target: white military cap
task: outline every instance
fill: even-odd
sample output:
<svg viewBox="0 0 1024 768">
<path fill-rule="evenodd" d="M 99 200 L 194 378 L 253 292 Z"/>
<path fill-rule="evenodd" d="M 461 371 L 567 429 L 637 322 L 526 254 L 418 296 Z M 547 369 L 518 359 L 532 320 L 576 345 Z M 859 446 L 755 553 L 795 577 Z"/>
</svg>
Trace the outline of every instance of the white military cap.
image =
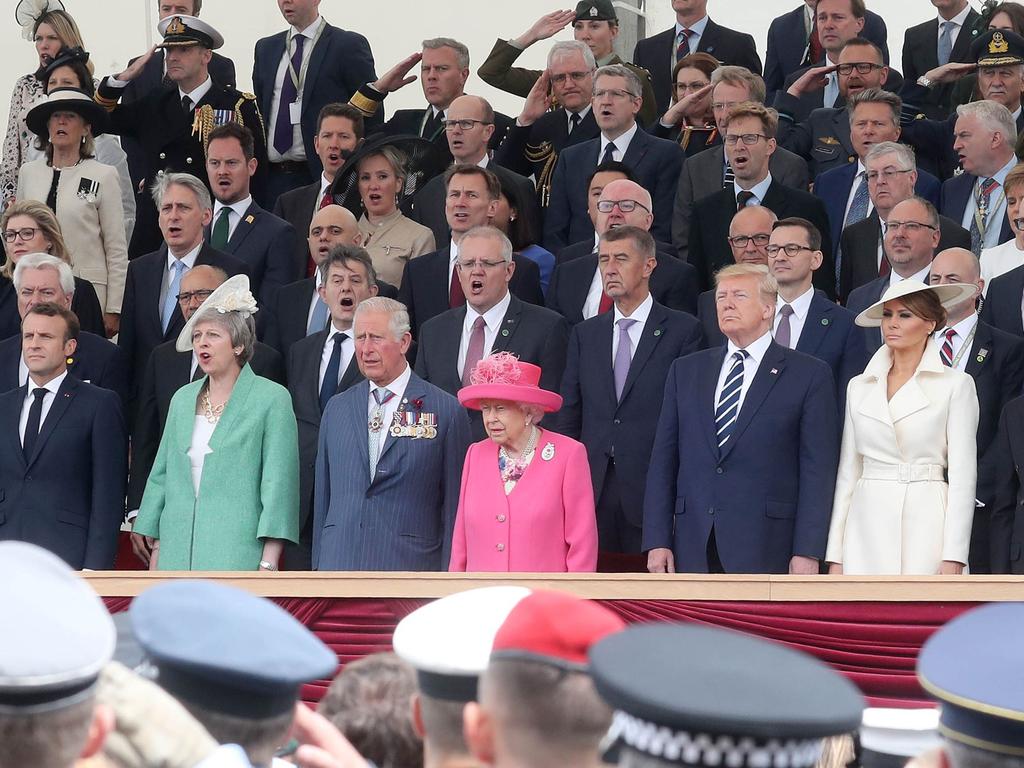
<svg viewBox="0 0 1024 768">
<path fill-rule="evenodd" d="M 904 765 L 908 759 L 923 754 L 942 743 L 938 732 L 939 720 L 939 710 L 935 708 L 903 709 L 894 708 L 868 708 L 863 711 L 860 739 L 862 750 L 861 764 L 866 768 L 890 768 Z"/>
</svg>

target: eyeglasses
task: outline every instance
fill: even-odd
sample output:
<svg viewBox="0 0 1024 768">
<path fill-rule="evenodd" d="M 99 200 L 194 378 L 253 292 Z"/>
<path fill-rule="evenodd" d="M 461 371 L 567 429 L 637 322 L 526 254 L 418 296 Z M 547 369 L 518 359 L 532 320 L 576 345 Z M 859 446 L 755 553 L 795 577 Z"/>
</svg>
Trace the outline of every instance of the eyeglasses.
<svg viewBox="0 0 1024 768">
<path fill-rule="evenodd" d="M 487 270 L 492 269 L 506 265 L 508 263 L 503 259 L 494 261 L 486 260 L 464 261 L 458 261 L 457 264 L 460 270 L 471 270 L 477 267 Z"/>
<path fill-rule="evenodd" d="M 770 234 L 759 233 L 750 236 L 746 235 L 740 235 L 728 238 L 728 242 L 735 248 L 746 248 L 748 244 L 752 241 L 756 247 L 763 247 L 767 245 L 770 239 Z"/>
<path fill-rule="evenodd" d="M 646 211 L 651 212 L 648 207 L 632 199 L 626 199 L 622 200 L 602 200 L 597 203 L 597 210 L 602 213 L 610 213 L 617 205 L 622 213 L 629 213 L 639 207 Z"/>
<path fill-rule="evenodd" d="M 212 294 L 213 290 L 197 290 L 195 291 L 179 293 L 176 297 L 179 304 L 189 304 L 194 299 L 204 300 Z"/>
<path fill-rule="evenodd" d="M 461 131 L 469 131 L 477 124 L 486 125 L 493 124 L 487 121 L 474 119 L 455 119 L 442 121 L 446 131 L 454 130 L 457 126 Z"/>
<path fill-rule="evenodd" d="M 593 99 L 601 99 L 607 97 L 614 99 L 629 99 L 638 98 L 634 95 L 627 91 L 619 89 L 602 89 L 593 91 Z"/>
<path fill-rule="evenodd" d="M 880 177 L 887 182 L 892 181 L 899 174 L 911 173 L 910 172 L 915 169 L 903 169 L 899 170 L 893 169 L 887 169 L 880 171 L 867 171 L 865 175 L 867 180 L 870 182 L 877 182 Z"/>
<path fill-rule="evenodd" d="M 937 227 L 925 223 L 913 221 L 896 221 L 890 220 L 885 223 L 885 231 L 893 230 L 897 231 L 904 228 L 908 233 L 913 234 L 918 232 L 922 229 L 936 230 Z"/>
<path fill-rule="evenodd" d="M 783 245 L 768 245 L 765 250 L 768 256 L 773 258 L 777 256 L 780 250 L 784 252 L 788 256 L 793 257 L 803 251 L 809 251 L 816 250 L 806 246 L 794 243 L 790 243 Z"/>
<path fill-rule="evenodd" d="M 882 69 L 883 65 L 867 62 L 858 62 L 856 63 L 847 63 L 838 65 L 837 72 L 843 76 L 848 76 L 856 69 L 857 73 L 865 75 L 876 69 Z"/>
<path fill-rule="evenodd" d="M 10 243 L 14 242 L 19 236 L 24 242 L 34 238 L 35 234 L 40 231 L 40 228 L 26 227 L 25 228 L 4 230 L 2 234 L 5 242 Z"/>
<path fill-rule="evenodd" d="M 759 140 L 764 139 L 766 140 L 771 138 L 765 135 L 754 133 L 749 133 L 745 134 L 727 134 L 724 138 L 725 145 L 734 146 L 741 140 L 744 145 L 751 146 L 757 144 Z"/>
<path fill-rule="evenodd" d="M 592 75 L 592 71 L 577 71 L 573 72 L 555 74 L 550 76 L 550 82 L 560 85 L 571 79 L 574 83 L 579 83 L 583 82 Z"/>
</svg>

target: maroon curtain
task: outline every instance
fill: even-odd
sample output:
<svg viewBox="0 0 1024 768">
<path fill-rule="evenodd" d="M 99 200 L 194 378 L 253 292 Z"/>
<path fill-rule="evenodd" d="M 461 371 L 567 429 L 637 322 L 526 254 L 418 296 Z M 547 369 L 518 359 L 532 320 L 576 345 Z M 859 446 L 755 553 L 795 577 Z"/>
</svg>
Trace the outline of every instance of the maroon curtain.
<svg viewBox="0 0 1024 768">
<path fill-rule="evenodd" d="M 726 602 L 647 600 L 611 600 L 602 602 L 629 623 L 660 621 L 691 621 L 746 632 L 779 641 L 819 657 L 854 681 L 875 706 L 921 706 L 929 701 L 917 682 L 914 671 L 918 650 L 929 635 L 947 621 L 974 605 L 969 603 L 761 602 Z M 427 601 L 410 599 L 290 598 L 274 600 L 317 635 L 338 654 L 340 665 L 372 653 L 390 650 L 393 628 L 404 616 Z M 319 681 L 304 688 L 303 699 L 313 702 L 320 700 L 329 681 Z M 111 613 L 126 610 L 131 598 L 104 598 Z"/>
</svg>

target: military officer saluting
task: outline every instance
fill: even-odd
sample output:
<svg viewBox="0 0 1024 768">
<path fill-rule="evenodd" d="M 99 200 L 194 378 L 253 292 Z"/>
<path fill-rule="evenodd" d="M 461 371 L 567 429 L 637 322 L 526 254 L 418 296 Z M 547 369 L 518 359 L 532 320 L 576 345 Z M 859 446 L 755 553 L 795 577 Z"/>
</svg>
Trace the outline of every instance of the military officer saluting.
<svg viewBox="0 0 1024 768">
<path fill-rule="evenodd" d="M 111 111 L 111 133 L 133 136 L 141 145 L 148 163 L 143 187 L 148 189 L 159 174 L 166 171 L 186 172 L 206 180 L 205 155 L 208 136 L 216 126 L 229 122 L 243 123 L 256 137 L 257 172 L 253 179 L 252 194 L 261 203 L 267 159 L 264 127 L 254 96 L 212 83 L 208 70 L 213 51 L 223 45 L 223 37 L 212 26 L 193 16 L 178 15 L 164 18 L 157 27 L 164 39 L 160 47 L 165 49 L 167 76 L 178 87 L 153 90 L 140 100 L 129 104 L 117 104 L 128 83 L 140 75 L 155 49 L 138 58 L 123 72 L 103 79 L 96 94 L 96 101 Z M 162 241 L 155 206 L 148 202 L 140 206 L 135 231 L 129 251 L 134 256 L 156 250 Z"/>
</svg>

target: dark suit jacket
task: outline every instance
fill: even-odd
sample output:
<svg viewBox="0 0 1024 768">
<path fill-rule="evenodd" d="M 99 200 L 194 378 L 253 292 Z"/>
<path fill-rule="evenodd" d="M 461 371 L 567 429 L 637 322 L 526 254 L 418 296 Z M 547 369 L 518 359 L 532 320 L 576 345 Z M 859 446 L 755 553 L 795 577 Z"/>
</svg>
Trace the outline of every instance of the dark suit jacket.
<svg viewBox="0 0 1024 768">
<path fill-rule="evenodd" d="M 560 153 L 553 176 L 550 199 L 544 222 L 544 247 L 555 254 L 566 245 L 593 237 L 594 231 L 587 207 L 587 178 L 600 162 L 601 138 L 596 138 L 565 149 Z M 638 126 L 622 161 L 633 171 L 638 183 L 650 193 L 653 201 L 654 222 L 650 232 L 657 240 L 668 241 L 671 235 L 670 228 L 672 209 L 683 153 L 678 144 L 652 136 Z"/>
<path fill-rule="evenodd" d="M 996 483 L 990 523 L 991 571 L 997 574 L 1005 573 L 1024 574 L 1024 478 L 1024 398 L 1018 397 L 1007 404 L 1001 416 L 997 436 L 992 448 L 993 456 L 996 462 L 993 473 Z"/>
<path fill-rule="evenodd" d="M 558 392 L 564 370 L 569 327 L 565 319 L 551 310 L 523 302 L 513 295 L 490 353 L 505 351 L 513 354 L 522 361 L 539 366 L 542 370 L 540 386 L 545 389 Z M 458 369 L 458 355 L 467 309 L 463 306 L 442 313 L 424 323 L 419 337 L 415 370 L 420 377 L 454 396 L 463 387 Z M 474 442 L 487 437 L 479 411 L 470 409 L 469 414 Z"/>
<path fill-rule="evenodd" d="M 449 274 L 450 248 L 446 248 L 406 261 L 398 298 L 406 307 L 409 313 L 413 336 L 418 340 L 420 329 L 426 321 L 449 310 L 449 296 L 450 278 Z M 544 306 L 544 297 L 540 285 L 540 273 L 536 263 L 525 257 L 514 255 L 515 270 L 508 286 L 511 293 L 523 301 L 540 306 Z"/>
<path fill-rule="evenodd" d="M 119 528 L 123 517 L 127 458 L 127 440 L 121 407 L 117 395 L 68 375 L 61 385 L 42 424 L 31 456 L 25 459 L 18 425 L 28 387 L 19 387 L 0 396 L 0 540 L 19 540 L 34 543 L 62 557 L 73 569 L 113 569 Z"/>
<path fill-rule="evenodd" d="M 435 246 L 439 248 L 447 247 L 450 242 L 450 229 L 446 216 L 445 208 L 447 191 L 443 174 L 428 181 L 412 199 L 407 215 L 413 220 L 431 229 L 434 235 Z M 541 216 L 533 183 L 528 179 L 493 162 L 489 162 L 487 169 L 493 172 L 502 183 L 517 190 L 517 195 L 524 203 L 524 209 L 518 213 L 529 221 L 532 231 L 536 233 L 541 231 Z"/>
<path fill-rule="evenodd" d="M 813 177 L 835 168 L 856 163 L 857 157 L 850 134 L 849 113 L 845 107 L 814 109 L 806 120 L 800 121 L 795 118 L 800 108 L 798 100 L 784 91 L 775 96 L 774 108 L 779 112 L 779 123 L 776 138 L 779 145 L 806 159 Z"/>
<path fill-rule="evenodd" d="M 566 147 L 599 137 L 600 133 L 591 109 L 572 133 L 568 132 L 568 119 L 562 108 L 546 113 L 530 126 L 520 127 L 513 122 L 500 146 L 494 151 L 494 162 L 525 177 L 532 176 L 543 188 L 545 178 L 549 182 L 558 154 Z M 527 158 L 528 147 L 531 154 L 539 153 L 537 160 Z M 544 169 L 549 163 L 551 167 L 545 176 Z M 543 151 L 545 144 L 550 148 L 548 152 Z M 542 199 L 542 205 L 546 205 L 546 199 Z"/>
<path fill-rule="evenodd" d="M 718 192 L 723 188 L 725 163 L 724 148 L 720 145 L 684 160 L 680 171 L 672 215 L 672 242 L 682 260 L 689 260 L 689 243 L 690 219 L 694 202 Z M 807 191 L 810 181 L 807 161 L 784 148 L 777 148 L 769 160 L 769 170 L 774 180 L 786 187 Z"/>
<path fill-rule="evenodd" d="M 791 110 L 793 118 L 797 121 L 805 121 L 814 110 L 825 107 L 824 100 L 825 89 L 822 88 L 806 92 L 792 102 Z M 882 87 L 886 90 L 897 94 L 901 91 L 904 81 L 902 75 L 894 68 L 890 67 L 886 82 Z M 780 93 L 784 92 L 811 67 L 802 67 L 788 76 L 785 81 Z M 845 106 L 845 98 L 840 94 L 832 107 L 837 108 Z M 812 66 L 816 67 L 824 65 L 824 59 Z"/>
<path fill-rule="evenodd" d="M 395 111 L 390 119 L 381 127 L 382 132 L 389 135 L 418 136 L 431 141 L 448 163 L 454 162 L 448 143 L 446 133 L 442 127 L 430 136 L 422 134 L 425 127 L 424 116 L 428 108 L 422 107 L 415 109 L 402 109 Z M 495 129 L 488 143 L 489 149 L 495 150 L 501 145 L 510 129 L 514 126 L 516 120 L 500 112 L 494 112 L 494 125 Z"/>
<path fill-rule="evenodd" d="M 802 3 L 798 8 L 777 17 L 772 22 L 768 31 L 764 76 L 768 96 L 767 103 L 772 103 L 775 92 L 781 89 L 787 77 L 801 67 L 807 56 L 808 46 L 808 37 L 804 20 L 804 7 Z M 882 49 L 885 63 L 889 63 L 889 54 L 887 44 L 887 29 L 884 19 L 876 13 L 868 10 L 865 16 L 865 23 L 860 36 L 872 41 Z"/>
<path fill-rule="evenodd" d="M 786 573 L 792 556 L 824 558 L 838 461 L 840 427 L 832 373 L 824 362 L 771 343 L 746 393 L 730 438 L 719 450 L 714 419 L 716 386 L 727 348 L 716 347 L 677 360 L 670 368 L 648 473 L 644 507 L 643 549 L 672 548 L 678 572 L 708 572 L 706 544 L 713 531 L 723 569 L 730 573 Z"/>
<path fill-rule="evenodd" d="M 947 180 L 942 184 L 939 210 L 941 214 L 961 223 L 968 207 L 972 205 L 973 191 L 978 179 L 976 175 L 964 173 Z M 1008 217 L 1004 214 L 1001 219 L 999 243 L 1003 243 L 1014 238 L 1014 234 L 1010 225 Z"/>
<path fill-rule="evenodd" d="M 700 349 L 704 343 L 700 328 L 693 315 L 668 309 L 655 301 L 631 362 L 621 399 L 616 398 L 612 364 L 614 311 L 580 322 L 573 328 L 561 390 L 564 405 L 555 415 L 554 428 L 584 444 L 587 449 L 595 498 L 600 498 L 610 460 L 614 459 L 622 506 L 627 519 L 637 526 L 642 526 L 645 483 L 668 370 L 675 359 Z"/>
<path fill-rule="evenodd" d="M 853 290 L 878 278 L 879 274 L 877 247 L 882 236 L 880 223 L 876 211 L 872 211 L 867 218 L 844 229 L 840 239 L 842 258 L 840 268 L 840 301 L 845 304 Z M 970 249 L 970 234 L 954 221 L 940 214 L 940 241 L 936 252 L 955 247 Z"/>
<path fill-rule="evenodd" d="M 844 224 L 844 219 L 848 200 L 857 175 L 857 162 L 853 161 L 826 172 L 815 178 L 814 194 L 824 202 L 830 225 L 829 236 L 832 242 L 833 252 L 839 247 Z M 940 182 L 932 175 L 926 171 L 919 171 L 914 193 L 938 207 L 941 187 Z"/>
<path fill-rule="evenodd" d="M 113 343 L 103 338 L 87 332 L 80 332 L 75 353 L 69 358 L 68 371 L 71 376 L 100 388 L 115 391 L 124 405 L 127 397 L 127 375 L 121 350 Z M 0 393 L 19 388 L 19 366 L 23 355 L 20 335 L 0 341 Z"/>
<path fill-rule="evenodd" d="M 328 103 L 346 103 L 362 84 L 376 81 L 373 58 L 368 41 L 359 33 L 348 31 L 326 24 L 320 37 L 310 56 L 301 97 L 301 132 L 308 167 L 312 178 L 319 179 L 323 167 L 313 145 L 319 111 Z M 274 89 L 278 69 L 285 52 L 287 32 L 283 31 L 257 41 L 254 55 L 253 88 L 269 134 Z M 368 126 L 382 123 L 380 114 L 367 119 Z"/>
<path fill-rule="evenodd" d="M 176 391 L 192 381 L 192 352 L 177 352 L 174 341 L 168 341 L 157 346 L 149 356 L 139 390 L 137 414 L 132 432 L 132 459 L 127 496 L 129 510 L 139 510 L 145 489 L 161 440 L 171 400 Z M 250 365 L 254 373 L 283 385 L 285 380 L 283 363 L 277 350 L 257 341 Z M 197 374 L 202 375 L 201 370 L 197 368 Z"/>
<path fill-rule="evenodd" d="M 1017 336 L 1024 336 L 1024 325 L 1022 321 L 1021 301 L 1024 294 L 1024 265 L 995 278 L 989 283 L 981 313 L 981 319 L 995 328 Z"/>
<path fill-rule="evenodd" d="M 185 325 L 180 307 L 176 304 L 166 333 L 162 329 L 160 293 L 167 270 L 167 248 L 165 244 L 158 250 L 130 261 L 126 279 L 118 344 L 122 350 L 129 379 L 130 402 L 133 402 L 144 368 L 153 349 L 162 342 L 175 339 Z M 195 265 L 209 265 L 221 268 L 230 276 L 249 273 L 247 265 L 238 259 L 213 249 L 204 243 L 195 261 Z M 131 406 L 128 412 L 130 421 L 135 410 Z"/>
<path fill-rule="evenodd" d="M 907 82 L 916 83 L 919 77 L 938 66 L 937 44 L 939 35 L 939 25 L 937 17 L 906 29 L 903 47 L 902 65 L 904 76 Z M 943 120 L 949 115 L 952 108 L 952 95 L 954 84 L 946 84 L 931 88 L 928 100 L 920 106 L 922 112 L 929 118 Z M 971 9 L 968 14 L 951 51 L 950 61 L 963 62 L 970 61 L 970 47 L 975 37 L 971 35 L 971 31 L 979 16 L 975 10 Z"/>
<path fill-rule="evenodd" d="M 312 218 L 319 206 L 321 181 L 319 178 L 311 184 L 291 190 L 280 195 L 275 202 L 273 214 L 291 224 L 294 230 L 295 243 L 293 261 L 300 277 L 306 274 L 306 268 L 310 254 L 308 243 L 308 236 Z"/>
<path fill-rule="evenodd" d="M 795 349 L 826 362 L 832 370 L 840 414 L 844 412 L 847 386 L 851 378 L 862 373 L 870 357 L 865 348 L 863 331 L 854 324 L 854 315 L 848 310 L 832 302 L 818 290 L 811 300 L 810 308 Z M 702 293 L 699 299 L 699 317 L 708 346 L 723 346 L 728 342 L 719 327 L 713 289 Z"/>
<path fill-rule="evenodd" d="M 253 201 L 239 222 L 222 251 L 246 263 L 251 280 L 251 289 L 261 307 L 272 305 L 280 288 L 303 277 L 306 270 L 299 270 L 292 255 L 296 247 L 297 233 L 289 222 L 263 209 Z M 257 325 L 262 334 L 265 321 L 257 312 Z M 209 243 L 213 225 L 205 231 L 205 241 Z M 304 236 L 301 242 L 305 248 L 308 242 Z"/>
<path fill-rule="evenodd" d="M 691 213 L 689 249 L 690 261 L 697 267 L 701 288 L 706 290 L 712 287 L 714 274 L 719 269 L 734 262 L 728 239 L 729 226 L 737 209 L 734 189 L 730 187 L 695 202 Z M 831 298 L 835 293 L 835 285 L 831 243 L 828 238 L 829 226 L 824 204 L 816 196 L 804 191 L 786 187 L 773 178 L 761 204 L 775 212 L 779 219 L 796 216 L 807 219 L 817 227 L 822 236 L 823 263 L 814 276 L 814 284 Z"/>
<path fill-rule="evenodd" d="M 659 115 L 664 113 L 670 104 L 672 95 L 671 71 L 676 49 L 676 32 L 674 27 L 637 42 L 633 52 L 632 62 L 650 72 L 657 102 L 657 110 Z M 760 75 L 762 71 L 762 62 L 757 53 L 755 42 L 751 35 L 721 26 L 709 18 L 700 39 L 697 51 L 710 54 L 724 64 L 743 66 Z"/>
<path fill-rule="evenodd" d="M 557 265 L 551 279 L 547 296 L 547 306 L 565 317 L 572 326 L 584 321 L 583 308 L 598 265 L 597 255 L 592 252 L 580 256 Z M 656 255 L 657 264 L 649 279 L 649 288 L 655 302 L 671 309 L 695 314 L 698 291 L 696 270 L 688 263 L 678 260 L 660 250 Z"/>
<path fill-rule="evenodd" d="M 851 291 L 846 303 L 846 307 L 855 317 L 870 306 L 880 300 L 882 295 L 890 284 L 890 275 L 885 275 L 863 285 Z M 876 327 L 860 328 L 863 335 L 866 352 L 869 358 L 882 346 L 882 338 L 880 328 Z"/>
<path fill-rule="evenodd" d="M 105 338 L 105 328 L 103 322 L 103 312 L 94 288 L 90 282 L 78 277 L 74 277 L 75 290 L 72 300 L 71 309 L 79 319 L 80 330 L 95 334 Z M 17 304 L 17 297 L 12 281 L 0 275 L 0 340 L 21 334 L 21 319 Z"/>
</svg>

